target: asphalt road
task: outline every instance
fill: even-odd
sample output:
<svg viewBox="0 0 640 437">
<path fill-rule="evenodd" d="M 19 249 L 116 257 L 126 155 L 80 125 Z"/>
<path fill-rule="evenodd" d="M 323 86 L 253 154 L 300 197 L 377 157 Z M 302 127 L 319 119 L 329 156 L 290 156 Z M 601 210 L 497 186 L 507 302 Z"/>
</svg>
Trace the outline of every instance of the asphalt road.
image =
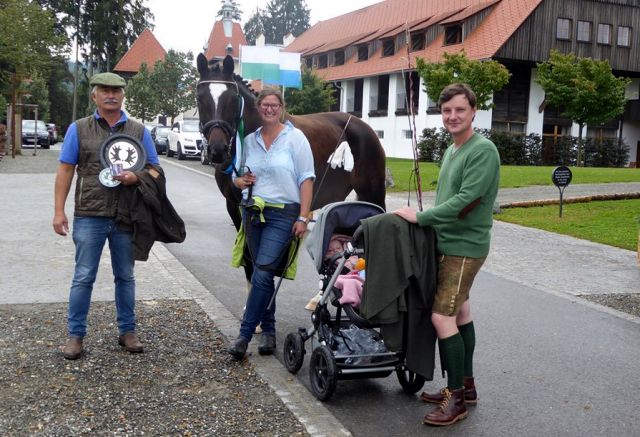
<svg viewBox="0 0 640 437">
<path fill-rule="evenodd" d="M 638 436 L 640 429 L 635 416 L 640 405 L 637 365 L 640 360 L 640 324 L 602 311 L 564 293 L 549 292 L 550 286 L 514 276 L 492 274 L 480 272 L 472 293 L 478 341 L 474 365 L 480 400 L 477 407 L 472 407 L 469 418 L 454 426 L 443 429 L 427 427 L 420 420 L 432 407 L 420 402 L 418 396 L 405 394 L 394 377 L 339 382 L 335 395 L 325 405 L 355 437 L 436 435 L 441 436 L 471 435 L 476 436 Z M 187 225 L 187 240 L 181 245 L 166 245 L 174 256 L 239 319 L 245 299 L 244 271 L 230 268 L 230 258 L 235 232 L 213 179 L 212 167 L 204 167 L 196 160 L 179 161 L 162 157 L 168 181 L 168 195 Z M 310 327 L 309 312 L 303 308 L 317 290 L 317 275 L 307 254 L 303 253 L 300 258 L 298 277 L 295 281 L 284 281 L 278 297 L 278 359 L 282 361 L 281 345 L 287 333 L 301 326 Z M 581 279 L 538 269 L 537 276 L 559 283 L 569 283 Z M 308 388 L 308 349 L 305 364 L 297 377 Z M 445 384 L 437 373 L 435 381 L 425 384 L 425 389 L 436 390 Z M 514 249 L 526 250 L 528 240 L 513 241 Z"/>
</svg>

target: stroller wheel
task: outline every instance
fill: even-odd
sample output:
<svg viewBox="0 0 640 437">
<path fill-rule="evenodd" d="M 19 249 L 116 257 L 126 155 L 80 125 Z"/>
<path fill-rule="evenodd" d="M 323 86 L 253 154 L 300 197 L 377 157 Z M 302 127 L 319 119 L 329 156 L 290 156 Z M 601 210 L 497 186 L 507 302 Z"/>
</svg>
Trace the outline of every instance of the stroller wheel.
<svg viewBox="0 0 640 437">
<path fill-rule="evenodd" d="M 410 370 L 405 368 L 401 368 L 396 371 L 397 377 L 400 384 L 406 392 L 412 394 L 418 392 L 423 386 L 425 382 L 425 378 L 422 376 Z"/>
<path fill-rule="evenodd" d="M 295 374 L 299 371 L 303 364 L 305 351 L 302 336 L 297 332 L 292 332 L 287 335 L 284 344 L 284 349 L 283 353 L 285 365 L 287 369 L 290 373 Z"/>
<path fill-rule="evenodd" d="M 336 362 L 332 352 L 327 346 L 322 345 L 315 349 L 312 354 L 309 367 L 310 375 L 310 380 L 312 391 L 315 397 L 322 401 L 328 400 L 333 394 L 336 388 L 338 376 Z"/>
</svg>

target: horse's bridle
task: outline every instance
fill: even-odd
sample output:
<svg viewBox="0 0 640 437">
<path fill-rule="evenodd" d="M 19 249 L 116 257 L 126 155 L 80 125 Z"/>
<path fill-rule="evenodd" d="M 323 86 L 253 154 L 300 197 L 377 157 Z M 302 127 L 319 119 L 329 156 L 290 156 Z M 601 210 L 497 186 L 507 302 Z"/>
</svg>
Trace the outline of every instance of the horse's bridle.
<svg viewBox="0 0 640 437">
<path fill-rule="evenodd" d="M 199 124 L 200 131 L 207 142 L 212 129 L 217 128 L 221 129 L 227 137 L 229 148 L 233 145 L 236 137 L 238 122 L 242 116 L 242 105 L 239 105 L 239 112 L 236 117 L 234 117 L 233 125 L 231 125 L 225 121 L 216 119 L 210 120 L 203 125 L 201 120 Z M 204 84 L 220 84 L 233 85 L 236 90 L 236 94 L 241 98 L 238 85 L 235 81 L 211 80 L 207 80 L 198 82 L 197 86 Z"/>
</svg>

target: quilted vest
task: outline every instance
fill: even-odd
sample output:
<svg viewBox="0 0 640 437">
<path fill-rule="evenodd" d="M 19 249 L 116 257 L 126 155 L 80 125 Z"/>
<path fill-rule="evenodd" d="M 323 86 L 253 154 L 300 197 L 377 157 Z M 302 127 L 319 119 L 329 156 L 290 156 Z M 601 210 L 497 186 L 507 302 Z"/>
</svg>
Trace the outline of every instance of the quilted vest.
<svg viewBox="0 0 640 437">
<path fill-rule="evenodd" d="M 95 114 L 76 121 L 78 133 L 79 149 L 79 155 L 77 167 L 77 178 L 75 194 L 75 216 L 115 217 L 117 212 L 118 197 L 122 184 L 112 188 L 106 187 L 99 181 L 99 173 L 104 168 L 100 161 L 100 151 L 102 143 L 110 136 L 114 134 L 126 134 L 142 140 L 145 128 L 142 124 L 131 120 L 116 125 L 112 131 L 105 119 L 96 119 Z"/>
</svg>

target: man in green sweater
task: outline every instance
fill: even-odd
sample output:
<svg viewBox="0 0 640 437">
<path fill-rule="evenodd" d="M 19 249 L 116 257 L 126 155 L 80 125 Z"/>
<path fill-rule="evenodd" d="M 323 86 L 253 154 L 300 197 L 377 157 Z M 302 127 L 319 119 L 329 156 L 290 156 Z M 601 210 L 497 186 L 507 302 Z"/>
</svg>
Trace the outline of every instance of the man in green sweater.
<svg viewBox="0 0 640 437">
<path fill-rule="evenodd" d="M 452 134 L 453 142 L 444 155 L 438 179 L 435 206 L 421 212 L 407 206 L 392 212 L 412 223 L 417 223 L 421 226 L 433 226 L 437 234 L 438 266 L 438 286 L 432 313 L 432 321 L 438 336 L 443 365 L 447 373 L 447 387 L 435 394 L 422 393 L 421 399 L 427 402 L 438 403 L 438 407 L 424 417 L 424 422 L 433 425 L 449 425 L 468 417 L 467 404 L 477 404 L 472 365 L 475 342 L 475 332 L 470 310 L 469 293 L 475 277 L 489 253 L 493 208 L 499 186 L 500 159 L 498 151 L 492 142 L 473 131 L 472 123 L 476 114 L 476 95 L 466 84 L 453 84 L 444 89 L 439 98 L 439 104 L 445 128 Z"/>
</svg>

